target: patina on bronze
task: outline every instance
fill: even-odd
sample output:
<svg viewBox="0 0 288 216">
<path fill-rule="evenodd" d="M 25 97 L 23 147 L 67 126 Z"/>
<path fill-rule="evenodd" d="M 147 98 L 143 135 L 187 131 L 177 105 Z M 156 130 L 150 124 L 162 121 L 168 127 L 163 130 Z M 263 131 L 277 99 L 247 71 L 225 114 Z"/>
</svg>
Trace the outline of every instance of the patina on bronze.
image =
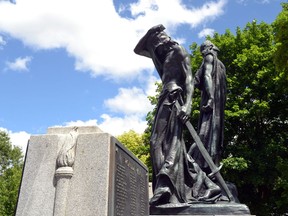
<svg viewBox="0 0 288 216">
<path fill-rule="evenodd" d="M 153 171 L 153 190 L 154 194 L 150 201 L 150 206 L 156 206 L 166 204 L 184 204 L 196 202 L 215 202 L 221 195 L 221 188 L 208 178 L 191 156 L 187 154 L 183 136 L 184 123 L 189 117 L 191 110 L 191 103 L 193 91 L 193 82 L 189 56 L 185 49 L 167 35 L 164 26 L 160 24 L 151 28 L 140 40 L 134 50 L 135 53 L 152 59 L 153 62 L 163 83 L 163 88 L 158 101 L 156 113 L 152 129 L 150 144 L 151 155 Z M 176 105 L 176 101 L 182 104 L 178 111 Z"/>
<path fill-rule="evenodd" d="M 200 46 L 200 50 L 203 57 L 203 60 L 200 68 L 195 75 L 194 83 L 195 87 L 201 89 L 200 115 L 198 123 L 198 133 L 200 138 L 215 164 L 219 167 L 221 158 L 221 153 L 223 145 L 224 135 L 224 111 L 226 99 L 226 70 L 224 65 L 217 57 L 219 50 L 211 41 L 207 40 Z M 193 149 L 194 145 L 193 145 L 189 152 L 191 152 L 192 156 L 197 162 L 200 167 L 207 172 L 210 172 L 207 162 L 198 148 Z"/>
<path fill-rule="evenodd" d="M 199 151 L 212 172 L 207 176 L 211 177 L 215 176 L 216 179 L 221 187 L 224 191 L 231 202 L 234 202 L 235 200 L 227 185 L 222 176 L 220 173 L 220 167 L 217 167 L 214 163 L 208 152 L 204 146 L 200 138 L 192 125 L 189 121 L 186 121 L 184 122 L 194 140 L 199 150 Z M 176 103 L 176 106 L 179 111 L 180 109 L 180 105 L 177 101 Z"/>
</svg>

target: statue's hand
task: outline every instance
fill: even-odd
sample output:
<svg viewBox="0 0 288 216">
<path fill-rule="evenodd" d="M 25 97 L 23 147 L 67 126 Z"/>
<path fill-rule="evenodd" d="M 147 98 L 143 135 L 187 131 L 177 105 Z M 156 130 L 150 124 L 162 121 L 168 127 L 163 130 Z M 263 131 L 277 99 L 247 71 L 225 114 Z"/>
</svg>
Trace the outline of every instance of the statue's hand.
<svg viewBox="0 0 288 216">
<path fill-rule="evenodd" d="M 202 106 L 202 110 L 207 113 L 212 111 L 213 109 L 213 100 L 211 99 L 209 99 L 206 105 Z"/>
<path fill-rule="evenodd" d="M 180 119 L 184 124 L 189 120 L 189 116 L 190 112 L 188 112 L 186 106 L 182 106 L 180 111 L 178 115 Z"/>
</svg>

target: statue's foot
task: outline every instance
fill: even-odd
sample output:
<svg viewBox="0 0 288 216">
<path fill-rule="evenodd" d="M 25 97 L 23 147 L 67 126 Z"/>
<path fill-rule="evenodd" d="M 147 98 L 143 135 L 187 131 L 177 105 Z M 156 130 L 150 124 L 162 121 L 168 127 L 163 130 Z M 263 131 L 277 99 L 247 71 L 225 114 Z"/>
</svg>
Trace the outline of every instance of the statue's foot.
<svg viewBox="0 0 288 216">
<path fill-rule="evenodd" d="M 154 193 L 153 197 L 150 199 L 149 204 L 153 206 L 159 205 L 161 204 L 165 204 L 169 202 L 171 195 L 171 191 L 169 187 L 160 187 L 162 188 L 157 188 Z"/>
<path fill-rule="evenodd" d="M 214 186 L 212 187 L 211 187 L 207 190 L 203 196 L 199 197 L 199 201 L 204 201 L 214 197 L 221 194 L 221 188 L 218 186 Z"/>
</svg>

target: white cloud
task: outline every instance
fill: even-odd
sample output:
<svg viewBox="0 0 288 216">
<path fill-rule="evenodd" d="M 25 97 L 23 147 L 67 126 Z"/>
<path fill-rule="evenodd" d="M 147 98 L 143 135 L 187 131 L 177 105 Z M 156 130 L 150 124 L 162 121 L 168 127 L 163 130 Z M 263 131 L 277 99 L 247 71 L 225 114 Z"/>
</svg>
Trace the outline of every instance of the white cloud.
<svg viewBox="0 0 288 216">
<path fill-rule="evenodd" d="M 47 1 L 31 0 L 19 1 L 14 5 L 4 1 L 0 1 L 0 31 L 20 40 L 27 46 L 37 50 L 45 49 L 64 48 L 70 56 L 75 57 L 75 68 L 79 70 L 90 71 L 93 76 L 103 75 L 109 78 L 117 79 L 121 78 L 130 79 L 137 77 L 140 83 L 145 85 L 142 91 L 139 87 L 125 88 L 120 88 L 117 95 L 113 98 L 107 99 L 105 103 L 111 112 L 124 114 L 124 118 L 115 117 L 111 114 L 103 114 L 101 124 L 95 120 L 67 122 L 65 126 L 97 125 L 103 130 L 114 135 L 118 135 L 131 129 L 137 132 L 142 133 L 146 127 L 145 115 L 152 108 L 146 96 L 155 94 L 155 84 L 156 78 L 148 74 L 155 69 L 151 60 L 134 54 L 133 50 L 138 41 L 148 29 L 154 25 L 161 23 L 165 26 L 172 37 L 177 27 L 183 24 L 188 24 L 192 28 L 214 19 L 222 14 L 228 0 L 212 0 L 208 3 L 204 3 L 201 7 L 186 6 L 181 0 L 170 0 L 168 5 L 165 0 L 140 0 L 132 4 L 122 4 L 116 10 L 112 0 L 99 1 L 91 0 L 76 0 L 72 1 L 66 0 L 51 0 Z M 15 68 L 27 70 L 27 63 L 32 59 L 20 59 L 13 64 Z M 180 42 L 185 42 L 186 38 L 179 38 Z M 128 18 L 124 14 L 130 14 Z M 20 68 L 15 65 L 23 65 Z M 147 73 L 142 73 L 143 69 Z M 12 62 L 8 65 L 13 66 Z"/>
<path fill-rule="evenodd" d="M 21 57 L 16 58 L 13 62 L 6 62 L 7 69 L 15 71 L 27 71 L 29 70 L 27 65 L 28 65 L 29 62 L 31 62 L 32 58 L 31 56 L 27 56 L 23 58 Z"/>
<path fill-rule="evenodd" d="M 100 117 L 104 120 L 101 124 L 98 125 L 100 129 L 113 135 L 113 136 L 117 136 L 122 134 L 130 130 L 133 130 L 138 133 L 143 133 L 147 126 L 147 125 L 146 121 L 141 118 L 137 115 L 133 115 L 125 116 L 124 118 L 116 117 L 112 117 L 106 114 L 104 114 Z"/>
<path fill-rule="evenodd" d="M 80 126 L 78 127 L 83 126 L 96 126 L 97 124 L 97 120 L 93 119 L 86 121 L 82 121 L 80 120 L 68 122 L 64 123 L 65 126 Z"/>
<path fill-rule="evenodd" d="M 12 144 L 21 148 L 23 153 L 24 153 L 25 156 L 25 154 L 29 138 L 30 138 L 30 134 L 24 131 L 16 132 L 11 132 L 10 130 L 9 134 L 11 141 Z"/>
<path fill-rule="evenodd" d="M 123 113 L 127 115 L 135 114 L 142 115 L 140 116 L 147 114 L 147 112 L 151 110 L 152 108 L 146 95 L 143 90 L 139 88 L 134 87 L 130 89 L 124 88 L 120 88 L 117 96 L 111 99 L 106 100 L 104 103 L 105 105 L 110 111 L 115 112 Z"/>
<path fill-rule="evenodd" d="M 6 42 L 2 36 L 0 34 L 0 49 L 7 44 L 6 43 Z"/>
<path fill-rule="evenodd" d="M 124 113 L 124 117 L 116 117 L 111 114 L 105 114 L 101 115 L 101 121 L 98 122 L 95 118 L 87 121 L 83 121 L 79 120 L 64 123 L 64 126 L 98 126 L 102 131 L 107 132 L 115 136 L 122 134 L 130 130 L 134 130 L 138 133 L 143 133 L 147 126 L 147 123 L 145 119 L 147 113 L 154 108 L 146 97 L 155 95 L 156 89 L 155 83 L 157 80 L 157 78 L 153 76 L 145 76 L 145 85 L 144 90 L 134 87 L 129 89 L 127 88 L 120 88 L 118 94 L 113 98 L 105 100 L 105 104 L 110 111 L 115 114 Z"/>
<path fill-rule="evenodd" d="M 9 135 L 11 143 L 13 146 L 17 146 L 20 147 L 24 155 L 25 155 L 28 142 L 29 138 L 30 138 L 30 134 L 24 131 L 14 132 L 10 130 L 5 129 L 7 128 L 1 128 L 0 126 L 0 130 L 3 131 L 5 131 Z"/>
<path fill-rule="evenodd" d="M 193 27 L 201 24 L 209 19 L 213 19 L 223 13 L 223 8 L 228 0 L 216 0 L 203 4 L 202 7 L 190 9 L 179 0 L 170 0 L 168 5 L 165 0 L 156 0 L 152 1 L 140 0 L 137 3 L 122 5 L 119 10 L 122 11 L 130 8 L 133 17 L 126 18 L 119 15 L 116 10 L 112 0 L 99 1 L 91 0 L 76 0 L 72 1 L 66 0 L 52 0 L 46 1 L 32 0 L 18 1 L 16 5 L 5 2 L 0 2 L 0 31 L 7 33 L 13 37 L 20 39 L 26 45 L 38 49 L 51 49 L 60 47 L 66 49 L 68 54 L 76 58 L 75 67 L 79 70 L 89 70 L 94 76 L 101 75 L 111 78 L 125 78 L 139 75 L 142 70 L 150 70 L 154 68 L 152 62 L 142 57 L 135 55 L 133 50 L 139 39 L 151 26 L 161 23 L 167 27 L 167 31 L 173 32 L 173 29 L 182 24 L 187 24 Z"/>
<path fill-rule="evenodd" d="M 101 114 L 102 123 L 98 123 L 97 119 L 93 119 L 85 121 L 78 120 L 64 123 L 62 126 L 96 126 L 100 128 L 103 132 L 106 132 L 114 136 L 117 136 L 122 134 L 130 130 L 133 130 L 138 133 L 143 133 L 147 126 L 147 124 L 145 120 L 137 115 L 131 115 L 123 117 L 124 118 L 118 117 L 114 117 L 107 114 L 103 114 L 102 116 Z M 57 125 L 58 128 L 61 125 Z"/>
<path fill-rule="evenodd" d="M 161 80 L 160 79 L 155 77 L 156 76 L 148 76 L 150 77 L 145 77 L 146 84 L 145 91 L 145 92 L 147 96 L 154 96 L 156 93 L 156 87 L 158 87 L 154 84 L 157 82 L 161 82 Z"/>
<path fill-rule="evenodd" d="M 200 8 L 192 7 L 188 8 L 181 0 L 171 0 L 167 5 L 167 1 L 161 0 L 156 0 L 152 1 L 146 0 L 139 0 L 138 2 L 131 4 L 131 12 L 134 17 L 137 17 L 136 21 L 141 22 L 145 25 L 145 29 L 149 28 L 155 22 L 161 23 L 170 28 L 176 27 L 180 24 L 187 24 L 194 27 L 209 19 L 213 19 L 223 13 L 223 8 L 227 2 L 226 0 L 211 1 L 207 3 L 204 3 Z"/>
<path fill-rule="evenodd" d="M 210 28 L 206 28 L 204 29 L 200 32 L 198 34 L 199 39 L 200 38 L 204 38 L 209 35 L 209 36 L 213 36 L 213 35 L 215 31 L 215 30 Z"/>
<path fill-rule="evenodd" d="M 124 117 L 114 117 L 105 113 L 101 117 L 104 121 L 98 126 L 103 130 L 108 132 L 115 136 L 119 135 L 130 130 L 134 130 L 138 133 L 143 133 L 147 126 L 146 120 L 145 119 L 148 112 L 152 111 L 153 107 L 148 99 L 148 96 L 153 96 L 156 92 L 156 87 L 155 82 L 158 81 L 156 77 L 152 76 L 146 76 L 145 81 L 141 81 L 146 83 L 145 84 L 144 90 L 135 87 L 131 88 L 120 88 L 117 95 L 113 98 L 107 99 L 104 103 L 108 109 L 110 111 L 117 114 L 124 113 Z"/>
</svg>

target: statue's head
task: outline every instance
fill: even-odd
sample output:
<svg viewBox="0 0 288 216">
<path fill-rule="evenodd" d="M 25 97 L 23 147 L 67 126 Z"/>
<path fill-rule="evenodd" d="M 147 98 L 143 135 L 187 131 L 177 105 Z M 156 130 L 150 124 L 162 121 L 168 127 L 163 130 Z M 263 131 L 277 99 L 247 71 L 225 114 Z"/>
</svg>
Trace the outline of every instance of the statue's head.
<svg viewBox="0 0 288 216">
<path fill-rule="evenodd" d="M 207 54 L 212 52 L 216 54 L 220 51 L 211 41 L 207 40 L 200 46 L 200 52 L 201 52 L 203 56 L 207 55 Z"/>
</svg>

